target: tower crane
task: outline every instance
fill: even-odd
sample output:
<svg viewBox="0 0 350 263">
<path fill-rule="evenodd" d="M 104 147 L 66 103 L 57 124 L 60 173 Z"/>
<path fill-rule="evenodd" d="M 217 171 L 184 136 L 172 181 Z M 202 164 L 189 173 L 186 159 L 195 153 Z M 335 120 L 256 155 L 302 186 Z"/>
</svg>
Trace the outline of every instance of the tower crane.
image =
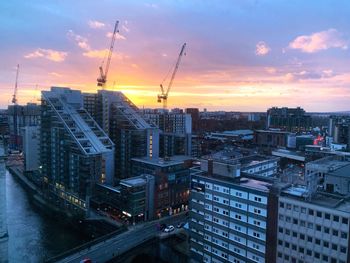
<svg viewBox="0 0 350 263">
<path fill-rule="evenodd" d="M 160 84 L 161 92 L 157 97 L 159 99 L 157 100 L 160 104 L 160 102 L 163 102 L 163 108 L 164 110 L 167 109 L 167 101 L 169 93 L 171 88 L 180 63 L 181 59 L 184 54 L 186 43 L 184 43 L 179 54 L 177 61 L 167 88 L 166 90 L 164 89 L 163 84 L 163 83 Z"/>
<path fill-rule="evenodd" d="M 111 60 L 113 52 L 114 45 L 116 37 L 116 33 L 118 33 L 118 27 L 119 21 L 116 21 L 114 29 L 112 36 L 111 42 L 106 63 L 105 69 L 103 69 L 103 61 L 102 63 L 100 67 L 99 66 L 100 75 L 97 79 L 97 86 L 102 87 L 102 89 L 105 89 L 105 86 L 107 81 L 107 77 Z"/>
<path fill-rule="evenodd" d="M 16 73 L 16 77 L 14 91 L 12 99 L 13 107 L 13 123 L 14 131 L 12 143 L 13 143 L 12 148 L 16 150 L 17 150 L 18 146 L 18 135 L 17 116 L 17 95 L 18 83 L 19 67 L 19 63 L 17 66 Z"/>
</svg>

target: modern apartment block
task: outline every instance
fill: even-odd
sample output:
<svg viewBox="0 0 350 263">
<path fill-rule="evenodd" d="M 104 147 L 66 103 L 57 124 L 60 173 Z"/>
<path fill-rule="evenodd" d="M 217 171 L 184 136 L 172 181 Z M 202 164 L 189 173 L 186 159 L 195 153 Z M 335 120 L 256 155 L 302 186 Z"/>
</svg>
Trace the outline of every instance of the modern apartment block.
<svg viewBox="0 0 350 263">
<path fill-rule="evenodd" d="M 350 238 L 349 240 L 350 226 L 349 222 L 350 216 L 350 202 L 343 197 L 332 194 L 321 193 L 317 193 L 310 197 L 306 188 L 300 187 L 291 187 L 282 191 L 279 200 L 278 216 L 277 253 L 277 263 L 292 262 L 296 263 L 319 262 L 342 263 L 346 263 L 350 262 L 349 247 Z"/>
<path fill-rule="evenodd" d="M 83 107 L 83 97 L 80 91 L 67 88 L 52 87 L 50 91 L 42 91 L 41 118 L 40 143 L 40 155 L 41 173 L 44 184 L 51 199 L 62 208 L 67 210 L 80 212 L 87 212 L 92 185 L 97 182 L 110 184 L 113 182 L 114 170 L 114 145 L 107 135 L 87 112 Z"/>
<path fill-rule="evenodd" d="M 166 157 L 176 155 L 191 155 L 192 145 L 191 147 L 192 139 L 192 119 L 190 114 L 186 114 L 179 110 L 175 109 L 171 112 L 156 110 L 144 110 L 143 113 L 144 118 L 150 123 L 155 124 L 161 130 L 160 139 L 160 146 L 159 153 L 161 157 Z"/>
<path fill-rule="evenodd" d="M 139 110 L 123 93 L 119 92 L 103 90 L 100 90 L 96 93 L 84 93 L 84 106 L 100 126 L 109 136 L 115 145 L 115 157 L 116 177 L 117 181 L 131 176 L 131 167 L 130 163 L 132 158 L 141 157 L 158 158 L 159 154 L 159 129 L 154 125 L 148 122 L 140 115 Z"/>
<path fill-rule="evenodd" d="M 249 262 L 276 262 L 276 233 L 277 229 L 276 214 L 278 201 L 272 183 L 264 181 L 239 176 L 239 165 L 217 163 L 211 161 L 192 171 L 190 206 L 190 243 L 191 257 L 198 262 L 233 262 L 238 263 Z"/>
</svg>

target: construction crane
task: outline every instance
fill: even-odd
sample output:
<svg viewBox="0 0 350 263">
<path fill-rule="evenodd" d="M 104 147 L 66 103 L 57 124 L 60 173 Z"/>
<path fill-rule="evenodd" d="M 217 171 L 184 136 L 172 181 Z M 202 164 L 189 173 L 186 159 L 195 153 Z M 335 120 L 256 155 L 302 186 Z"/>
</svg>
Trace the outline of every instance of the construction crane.
<svg viewBox="0 0 350 263">
<path fill-rule="evenodd" d="M 163 109 L 166 110 L 167 108 L 167 101 L 169 93 L 171 88 L 180 63 L 181 59 L 184 54 L 186 43 L 184 43 L 179 54 L 177 61 L 168 86 L 166 90 L 164 89 L 163 84 L 164 83 L 160 84 L 161 92 L 157 97 L 158 99 L 158 103 L 164 102 L 163 103 Z"/>
<path fill-rule="evenodd" d="M 12 99 L 13 107 L 13 122 L 14 132 L 12 142 L 12 148 L 15 150 L 19 149 L 18 148 L 18 136 L 17 117 L 17 106 L 18 108 L 17 101 L 17 97 L 18 81 L 19 69 L 19 65 L 18 63 L 16 71 L 16 75 L 15 86 L 13 95 Z"/>
<path fill-rule="evenodd" d="M 105 69 L 103 69 L 103 65 L 104 61 L 102 63 L 100 67 L 99 66 L 100 75 L 98 79 L 97 77 L 97 86 L 102 87 L 102 89 L 105 89 L 106 84 L 107 80 L 107 77 L 111 60 L 113 52 L 114 45 L 116 37 L 116 33 L 118 33 L 118 27 L 119 21 L 116 21 L 113 34 L 112 33 L 112 37 L 110 47 L 108 54 L 108 57 L 106 63 Z"/>
</svg>

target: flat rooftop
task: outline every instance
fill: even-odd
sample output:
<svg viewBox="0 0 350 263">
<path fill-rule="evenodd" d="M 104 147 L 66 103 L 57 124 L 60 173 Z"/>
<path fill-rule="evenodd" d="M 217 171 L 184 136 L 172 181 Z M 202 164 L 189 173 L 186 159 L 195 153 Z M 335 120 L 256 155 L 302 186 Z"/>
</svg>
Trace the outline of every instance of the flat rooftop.
<svg viewBox="0 0 350 263">
<path fill-rule="evenodd" d="M 174 156 L 167 158 L 169 159 L 159 158 L 152 158 L 146 157 L 136 158 L 132 158 L 133 161 L 144 163 L 156 166 L 162 167 L 166 167 L 184 163 L 186 161 L 191 160 L 193 159 L 189 156 L 183 155 L 176 155 Z"/>
<path fill-rule="evenodd" d="M 259 191 L 269 192 L 270 188 L 275 184 L 271 181 L 269 181 L 259 180 L 248 177 L 243 176 L 239 177 L 232 177 L 216 175 L 216 174 L 212 175 L 208 175 L 208 174 L 204 172 L 198 175 L 205 178 L 206 178 L 218 180 L 218 181 L 231 184 L 238 185 L 252 189 L 261 190 Z"/>
<path fill-rule="evenodd" d="M 120 183 L 122 185 L 124 185 L 128 187 L 135 187 L 144 185 L 146 182 L 147 181 L 143 178 L 139 177 L 133 177 L 135 178 L 130 178 L 121 180 Z"/>
<path fill-rule="evenodd" d="M 350 164 L 348 161 L 347 164 L 343 166 L 342 167 L 337 169 L 332 172 L 331 172 L 328 174 L 332 176 L 343 177 L 350 177 Z"/>
<path fill-rule="evenodd" d="M 323 158 L 307 163 L 307 166 L 311 168 L 313 166 L 317 166 L 325 170 L 325 169 L 329 169 L 334 171 L 339 169 L 340 168 L 345 166 L 350 165 L 350 162 L 345 160 L 341 160 L 339 157 L 335 156 L 330 156 Z M 349 171 L 350 173 L 350 170 L 348 170 Z"/>
</svg>

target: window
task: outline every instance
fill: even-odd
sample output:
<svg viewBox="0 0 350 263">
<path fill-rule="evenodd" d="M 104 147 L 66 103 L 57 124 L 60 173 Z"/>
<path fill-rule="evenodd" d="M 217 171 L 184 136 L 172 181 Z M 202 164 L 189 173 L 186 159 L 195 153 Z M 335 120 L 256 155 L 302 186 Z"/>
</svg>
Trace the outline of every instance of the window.
<svg viewBox="0 0 350 263">
<path fill-rule="evenodd" d="M 341 238 L 347 239 L 347 233 L 343 232 L 341 232 Z"/>
<path fill-rule="evenodd" d="M 336 251 L 337 251 L 338 247 L 337 244 L 332 243 L 332 249 Z"/>
<path fill-rule="evenodd" d="M 293 210 L 297 212 L 299 212 L 299 206 L 293 205 Z"/>
<path fill-rule="evenodd" d="M 316 238 L 315 241 L 316 244 L 319 245 L 321 244 L 321 240 Z"/>
<path fill-rule="evenodd" d="M 329 248 L 329 242 L 325 241 L 323 241 L 323 245 L 324 247 Z"/>
<path fill-rule="evenodd" d="M 306 253 L 307 255 L 311 256 L 312 255 L 312 251 L 311 250 L 307 250 Z"/>
<path fill-rule="evenodd" d="M 323 255 L 322 258 L 323 261 L 328 262 L 328 256 L 327 255 Z"/>
<path fill-rule="evenodd" d="M 278 242 L 278 244 L 282 246 L 283 245 L 283 241 L 279 239 Z"/>
<path fill-rule="evenodd" d="M 333 229 L 332 232 L 332 233 L 334 236 L 338 236 L 338 230 Z"/>
<path fill-rule="evenodd" d="M 325 213 L 325 219 L 331 220 L 330 219 L 330 214 L 329 213 Z"/>
<path fill-rule="evenodd" d="M 342 253 L 346 253 L 346 247 L 340 246 L 340 252 Z"/>
<path fill-rule="evenodd" d="M 304 234 L 300 234 L 300 238 L 301 240 L 305 240 L 305 235 Z"/>
<path fill-rule="evenodd" d="M 291 210 L 292 207 L 291 204 L 287 204 L 287 209 L 290 210 Z"/>
<path fill-rule="evenodd" d="M 261 198 L 259 197 L 254 197 L 254 200 L 258 202 L 261 202 Z"/>
<path fill-rule="evenodd" d="M 334 223 L 335 222 L 339 222 L 339 216 L 334 215 L 333 218 Z"/>
<path fill-rule="evenodd" d="M 314 254 L 315 258 L 319 259 L 320 257 L 320 253 L 316 252 L 314 252 Z"/>
<path fill-rule="evenodd" d="M 284 203 L 282 202 L 280 202 L 280 208 L 284 208 Z"/>
<path fill-rule="evenodd" d="M 294 218 L 293 219 L 293 224 L 298 224 L 298 220 Z"/>
<path fill-rule="evenodd" d="M 308 242 L 312 242 L 313 240 L 314 239 L 310 236 L 308 236 L 307 239 Z"/>
<path fill-rule="evenodd" d="M 313 215 L 312 216 L 314 215 L 314 211 L 311 209 L 309 209 L 309 215 Z"/>
<path fill-rule="evenodd" d="M 253 236 L 257 238 L 260 238 L 260 233 L 254 232 L 253 231 Z"/>
<path fill-rule="evenodd" d="M 297 237 L 297 233 L 293 231 L 292 233 L 293 237 Z"/>
<path fill-rule="evenodd" d="M 300 226 L 306 227 L 304 226 L 306 226 L 306 222 L 302 220 L 300 222 Z"/>
<path fill-rule="evenodd" d="M 313 224 L 309 222 L 308 221 L 308 226 L 307 227 L 311 229 L 313 229 Z"/>
<path fill-rule="evenodd" d="M 342 221 L 343 224 L 348 224 L 348 218 L 344 218 L 343 216 Z"/>
<path fill-rule="evenodd" d="M 330 228 L 326 227 L 324 227 L 324 232 L 328 234 L 330 233 Z"/>
<path fill-rule="evenodd" d="M 301 207 L 301 213 L 307 214 L 306 213 L 306 208 L 305 207 Z"/>
<path fill-rule="evenodd" d="M 285 242 L 285 247 L 288 248 L 290 247 L 290 243 L 289 242 Z"/>
<path fill-rule="evenodd" d="M 290 230 L 288 229 L 286 229 L 285 232 L 286 235 L 290 235 Z"/>
<path fill-rule="evenodd" d="M 303 247 L 299 247 L 299 253 L 304 253 L 304 248 Z"/>
<path fill-rule="evenodd" d="M 292 244 L 292 250 L 296 250 L 295 251 L 297 250 L 297 246 L 294 244 Z"/>
<path fill-rule="evenodd" d="M 279 227 L 279 232 L 282 233 L 283 233 L 283 228 Z"/>
<path fill-rule="evenodd" d="M 317 211 L 316 215 L 318 215 L 316 216 L 322 218 L 322 212 L 318 211 Z"/>
<path fill-rule="evenodd" d="M 291 217 L 286 216 L 288 217 L 286 217 L 286 222 L 290 223 L 291 221 Z"/>
<path fill-rule="evenodd" d="M 316 225 L 316 229 L 317 231 L 321 231 L 321 225 Z"/>
</svg>

